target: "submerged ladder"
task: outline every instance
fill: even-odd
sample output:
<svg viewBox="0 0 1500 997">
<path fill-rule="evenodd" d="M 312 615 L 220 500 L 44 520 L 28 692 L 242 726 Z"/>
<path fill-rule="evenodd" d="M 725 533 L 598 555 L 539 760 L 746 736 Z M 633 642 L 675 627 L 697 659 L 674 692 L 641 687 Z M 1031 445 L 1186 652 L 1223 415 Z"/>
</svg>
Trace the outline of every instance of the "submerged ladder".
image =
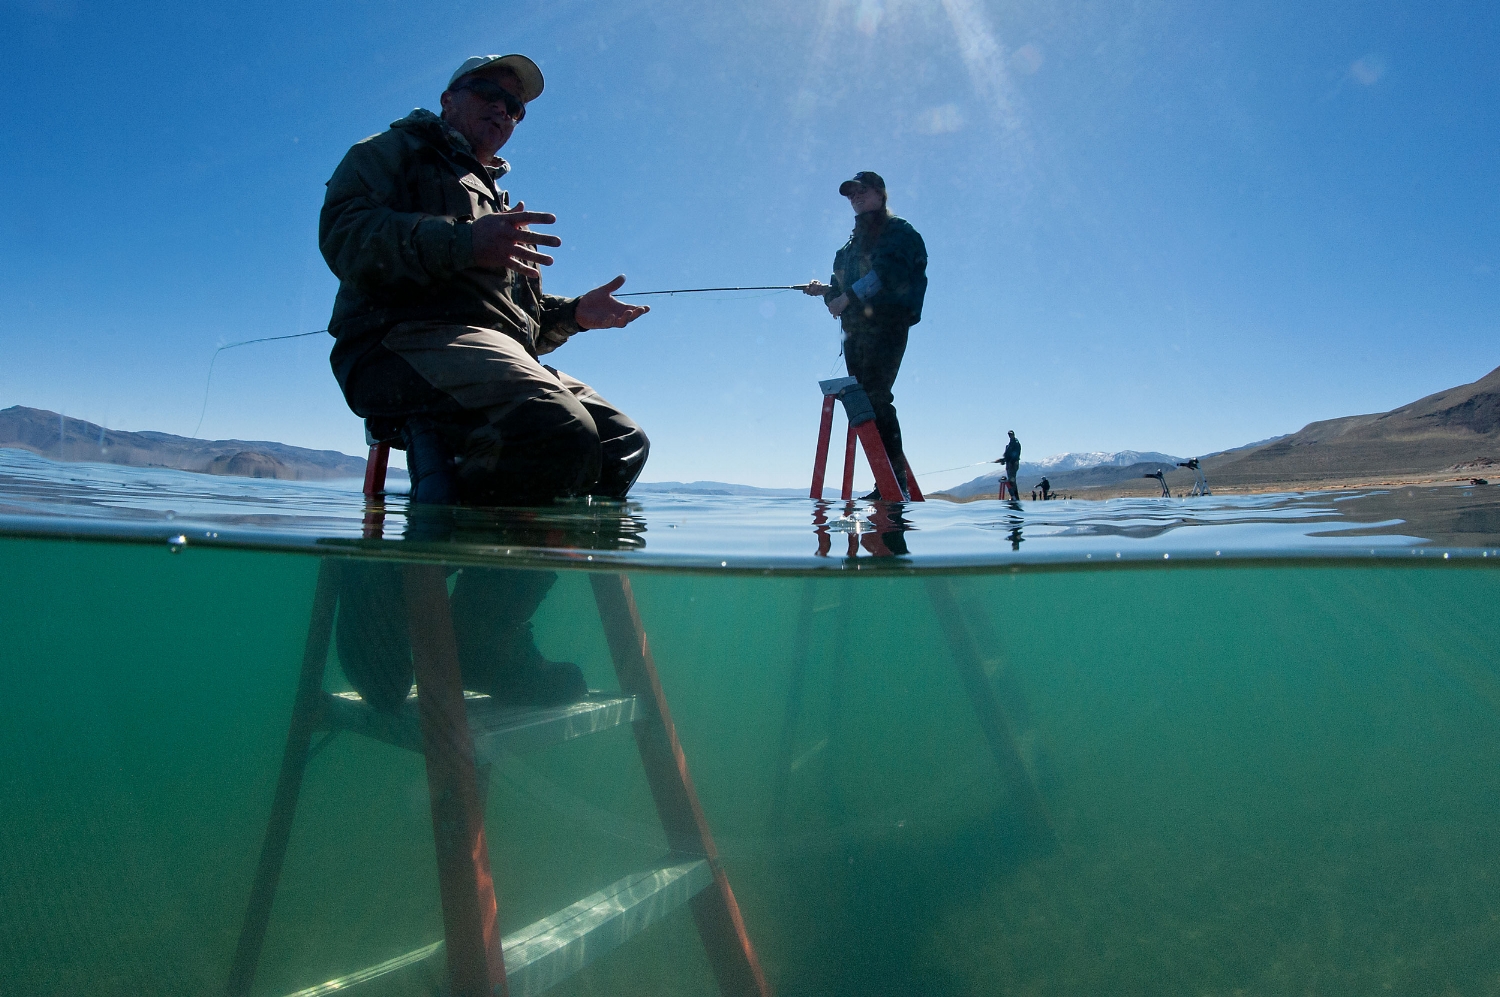
<svg viewBox="0 0 1500 997">
<path fill-rule="evenodd" d="M 954 668 L 973 709 L 975 719 L 999 771 L 1000 781 L 1025 840 L 1047 847 L 1056 841 L 1055 825 L 1023 754 L 1014 719 L 1028 712 L 1017 688 L 992 682 L 987 670 L 1004 664 L 1000 659 L 984 659 L 980 638 L 995 651 L 1000 642 L 973 607 L 963 608 L 950 578 L 931 575 L 924 583 L 938 625 L 943 631 Z M 834 603 L 819 607 L 815 605 L 819 581 L 809 577 L 803 583 L 793 645 L 794 653 L 788 698 L 784 712 L 767 828 L 773 834 L 783 821 L 792 775 L 802 761 L 794 757 L 807 680 L 815 613 L 827 610 L 835 611 L 835 645 L 828 721 L 830 738 L 835 737 L 841 721 L 841 698 L 837 695 L 845 680 L 852 613 L 842 591 Z M 827 779 L 826 790 L 835 809 L 840 809 L 836 784 Z M 825 741 L 818 746 L 831 754 L 834 747 Z"/>
<path fill-rule="evenodd" d="M 445 937 L 392 959 L 299 991 L 291 997 L 337 993 L 431 959 L 445 962 L 448 997 L 540 994 L 683 905 L 689 906 L 721 992 L 726 997 L 768 997 L 770 992 L 694 788 L 628 579 L 621 573 L 590 574 L 589 578 L 621 690 L 618 694 L 592 693 L 579 703 L 540 709 L 511 708 L 463 690 L 444 567 L 426 564 L 404 565 L 401 570 L 416 689 L 394 714 L 377 712 L 354 693 L 327 693 L 322 687 L 342 577 L 339 562 L 325 558 L 320 566 L 296 698 L 270 817 L 226 991 L 232 997 L 248 995 L 255 979 L 307 765 L 335 733 L 348 730 L 425 756 Z M 485 834 L 484 805 L 491 763 L 505 753 L 536 750 L 629 723 L 670 851 L 656 867 L 634 873 L 552 915 L 502 939 L 498 932 L 498 907 Z M 382 489 L 386 455 L 372 449 L 366 496 Z"/>
</svg>

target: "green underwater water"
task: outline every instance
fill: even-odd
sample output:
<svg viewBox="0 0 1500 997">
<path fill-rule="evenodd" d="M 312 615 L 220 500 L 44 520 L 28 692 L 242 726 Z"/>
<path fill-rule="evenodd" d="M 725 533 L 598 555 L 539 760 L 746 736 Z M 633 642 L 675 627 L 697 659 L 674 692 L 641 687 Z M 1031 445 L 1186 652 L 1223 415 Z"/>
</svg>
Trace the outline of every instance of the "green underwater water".
<svg viewBox="0 0 1500 997">
<path fill-rule="evenodd" d="M 920 573 L 635 573 L 631 582 L 694 779 L 759 956 L 778 994 L 1479 994 L 1500 992 L 1500 570 L 1469 558 L 1449 563 L 1303 561 L 975 571 L 948 575 L 1056 830 L 1052 841 L 1027 832 L 976 720 Z M 202 994 L 222 991 L 244 910 L 286 735 L 319 560 L 309 554 L 0 538 L 0 689 L 0 994 Z M 344 733 L 310 763 L 255 992 L 284 995 L 441 938 L 425 772 L 419 756 Z M 486 819 L 504 932 L 514 930 L 660 858 L 665 845 L 629 730 L 617 729 L 497 765 Z M 705 994 L 716 990 L 690 916 L 681 910 L 553 991 L 557 994 Z M 546 655 L 578 662 L 596 689 L 617 686 L 584 570 L 565 570 L 535 620 Z M 787 724 L 798 660 L 804 668 L 796 723 Z M 367 988 L 362 993 L 412 992 L 409 978 Z M 334 659 L 325 687 L 344 687 Z"/>
</svg>

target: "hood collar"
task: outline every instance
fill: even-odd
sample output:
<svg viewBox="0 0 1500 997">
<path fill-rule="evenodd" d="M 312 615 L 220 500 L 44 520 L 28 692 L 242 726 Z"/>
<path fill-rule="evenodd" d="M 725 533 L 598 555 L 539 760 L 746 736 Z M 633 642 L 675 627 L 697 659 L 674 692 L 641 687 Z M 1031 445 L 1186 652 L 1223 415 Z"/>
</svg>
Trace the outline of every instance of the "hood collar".
<svg viewBox="0 0 1500 997">
<path fill-rule="evenodd" d="M 405 117 L 391 123 L 391 128 L 402 128 L 422 135 L 435 144 L 446 146 L 477 161 L 477 157 L 467 139 L 438 115 L 424 108 L 417 108 Z M 498 178 L 509 172 L 510 166 L 508 162 L 497 155 L 493 165 L 483 164 L 493 178 Z"/>
</svg>

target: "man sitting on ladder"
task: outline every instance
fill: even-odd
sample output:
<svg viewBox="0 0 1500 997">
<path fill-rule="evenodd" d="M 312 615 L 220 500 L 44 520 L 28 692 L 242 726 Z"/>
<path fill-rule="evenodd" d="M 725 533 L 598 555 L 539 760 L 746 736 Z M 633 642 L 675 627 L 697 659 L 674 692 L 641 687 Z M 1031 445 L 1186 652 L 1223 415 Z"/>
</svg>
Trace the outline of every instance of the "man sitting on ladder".
<svg viewBox="0 0 1500 997">
<path fill-rule="evenodd" d="M 624 497 L 644 466 L 650 444 L 641 429 L 587 385 L 537 360 L 582 329 L 621 328 L 649 310 L 614 299 L 623 275 L 575 299 L 542 293 L 539 267 L 554 260 L 536 248 L 559 246 L 559 237 L 530 230 L 557 221 L 553 214 L 525 210 L 495 185 L 510 167 L 498 154 L 544 87 L 541 71 L 526 55 L 472 56 L 456 69 L 441 96 L 442 115 L 419 109 L 352 147 L 329 180 L 319 228 L 320 249 L 340 284 L 329 329 L 336 340 L 330 362 L 350 407 L 382 439 L 398 437 L 407 451 L 413 501 L 444 504 L 537 505 L 565 496 Z M 531 638 L 529 621 L 556 577 L 547 572 L 465 571 L 454 590 L 453 609 L 466 685 L 513 701 L 565 702 L 587 692 L 577 666 L 543 660 Z M 340 592 L 339 651 L 352 684 L 377 708 L 393 709 L 405 698 L 411 677 L 404 633 L 389 632 L 401 619 L 385 612 L 393 593 L 374 568 Z"/>
</svg>

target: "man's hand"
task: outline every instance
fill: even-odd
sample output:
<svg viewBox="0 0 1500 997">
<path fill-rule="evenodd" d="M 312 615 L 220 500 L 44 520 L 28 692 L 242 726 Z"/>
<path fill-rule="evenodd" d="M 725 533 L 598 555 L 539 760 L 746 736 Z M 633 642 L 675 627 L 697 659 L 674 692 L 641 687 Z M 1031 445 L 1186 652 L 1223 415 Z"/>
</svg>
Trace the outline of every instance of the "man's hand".
<svg viewBox="0 0 1500 997">
<path fill-rule="evenodd" d="M 539 265 L 552 265 L 553 257 L 527 247 L 543 246 L 554 247 L 562 245 L 558 236 L 531 232 L 528 227 L 533 224 L 556 224 L 556 216 L 550 213 L 524 211 L 524 202 L 520 202 L 514 208 L 478 218 L 472 224 L 472 238 L 475 261 L 479 267 L 495 270 L 508 269 L 527 277 L 540 278 Z"/>
<path fill-rule="evenodd" d="M 816 280 L 812 280 L 803 289 L 804 293 L 810 296 L 815 296 L 820 297 L 832 289 L 829 285 L 825 285 Z"/>
<path fill-rule="evenodd" d="M 578 299 L 575 316 L 581 329 L 622 328 L 650 310 L 648 306 L 625 304 L 612 296 L 625 282 L 626 276 L 620 275 L 608 283 L 586 293 Z"/>
<path fill-rule="evenodd" d="M 840 317 L 842 313 L 849 305 L 849 300 L 847 294 L 840 294 L 839 296 L 831 300 L 827 304 L 828 310 L 831 315 L 836 318 Z"/>
</svg>

